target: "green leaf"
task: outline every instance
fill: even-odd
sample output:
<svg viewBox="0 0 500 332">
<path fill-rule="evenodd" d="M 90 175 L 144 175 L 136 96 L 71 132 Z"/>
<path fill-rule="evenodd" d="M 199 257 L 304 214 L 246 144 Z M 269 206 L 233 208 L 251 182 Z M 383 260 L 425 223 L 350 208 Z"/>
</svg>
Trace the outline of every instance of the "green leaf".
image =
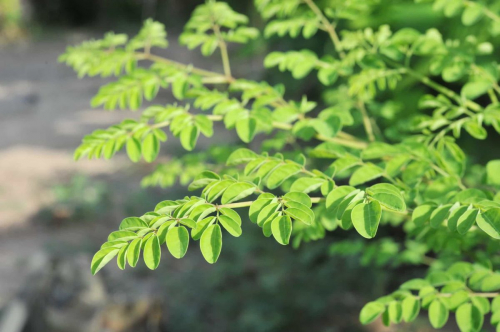
<svg viewBox="0 0 500 332">
<path fill-rule="evenodd" d="M 154 270 L 158 267 L 160 261 L 161 255 L 161 251 L 159 239 L 156 235 L 152 235 L 146 242 L 144 248 L 143 256 L 145 264 L 149 269 Z"/>
<path fill-rule="evenodd" d="M 477 307 L 483 315 L 485 315 L 489 313 L 490 309 L 490 303 L 488 299 L 483 297 L 477 296 L 472 296 L 471 299 L 473 306 Z M 489 277 L 485 278 L 486 279 Z M 484 286 L 484 281 L 483 284 Z"/>
<path fill-rule="evenodd" d="M 357 232 L 362 236 L 369 239 L 375 237 L 380 221 L 382 212 L 380 204 L 376 201 L 373 201 L 367 204 L 360 204 L 354 207 L 351 213 L 352 222 Z"/>
<path fill-rule="evenodd" d="M 196 241 L 199 240 L 204 232 L 216 219 L 216 218 L 212 216 L 198 221 L 196 227 L 197 228 L 192 229 L 191 233 L 191 237 Z"/>
<path fill-rule="evenodd" d="M 188 151 L 192 151 L 196 145 L 199 135 L 199 131 L 198 127 L 190 125 L 188 125 L 181 131 L 180 138 L 181 145 Z"/>
<path fill-rule="evenodd" d="M 160 144 L 158 139 L 153 133 L 149 133 L 143 141 L 142 146 L 142 154 L 146 162 L 153 162 L 157 157 L 159 153 L 160 148 Z"/>
<path fill-rule="evenodd" d="M 373 180 L 383 175 L 384 171 L 380 168 L 373 164 L 367 164 L 357 169 L 352 175 L 349 182 L 349 185 L 354 186 Z"/>
<path fill-rule="evenodd" d="M 307 193 L 313 192 L 319 188 L 324 184 L 326 180 L 322 178 L 303 177 L 298 179 L 294 182 L 290 188 L 291 191 Z"/>
<path fill-rule="evenodd" d="M 131 242 L 127 251 L 127 259 L 128 263 L 131 267 L 135 267 L 140 257 L 140 253 L 142 240 L 143 239 L 140 238 L 136 239 Z"/>
<path fill-rule="evenodd" d="M 228 180 L 223 180 L 216 183 L 211 187 L 210 187 L 209 191 L 205 193 L 208 202 L 212 202 L 222 195 L 227 188 L 231 186 L 236 181 L 232 180 Z"/>
<path fill-rule="evenodd" d="M 467 233 L 467 231 L 471 228 L 475 221 L 479 210 L 475 209 L 472 209 L 467 211 L 458 219 L 457 224 L 457 229 L 458 233 L 463 234 Z"/>
<path fill-rule="evenodd" d="M 417 226 L 422 226 L 428 221 L 429 221 L 432 214 L 436 207 L 431 205 L 423 205 L 416 207 L 412 215 L 412 220 L 415 224 Z"/>
<path fill-rule="evenodd" d="M 264 208 L 270 204 L 275 200 L 275 196 L 271 194 L 265 194 L 259 195 L 259 198 L 253 202 L 250 206 L 249 211 L 249 215 L 250 219 L 253 223 L 257 223 L 257 219 L 259 214 Z"/>
<path fill-rule="evenodd" d="M 148 224 L 141 219 L 137 217 L 130 217 L 123 219 L 119 226 L 120 231 L 121 230 L 136 231 L 148 227 Z"/>
<path fill-rule="evenodd" d="M 224 215 L 229 217 L 235 221 L 240 227 L 242 224 L 240 215 L 234 210 L 230 208 L 219 208 L 219 212 Z"/>
<path fill-rule="evenodd" d="M 483 324 L 483 319 L 484 321 L 483 315 L 477 307 L 469 303 L 467 303 L 460 306 L 457 310 L 456 314 L 456 318 L 457 324 L 461 332 L 476 332 L 480 331 Z"/>
<path fill-rule="evenodd" d="M 493 313 L 500 312 L 500 296 L 496 296 L 492 301 L 491 306 L 491 310 Z"/>
<path fill-rule="evenodd" d="M 333 190 L 327 195 L 326 202 L 326 206 L 329 210 L 337 212 L 336 211 L 336 210 L 345 197 L 357 189 L 353 188 L 355 187 L 345 186 L 339 186 Z"/>
<path fill-rule="evenodd" d="M 365 192 L 362 191 L 358 189 L 352 192 L 345 197 L 338 206 L 336 215 L 338 219 L 342 219 L 343 215 L 348 211 L 350 212 L 353 210 L 348 210 L 354 208 L 354 206 L 360 203 L 364 200 Z M 343 229 L 347 229 L 349 228 L 345 228 Z"/>
<path fill-rule="evenodd" d="M 359 316 L 360 322 L 364 325 L 366 325 L 372 322 L 380 316 L 385 310 L 385 305 L 381 303 L 377 302 L 368 302 L 362 309 L 360 313 L 360 318 Z"/>
<path fill-rule="evenodd" d="M 179 259 L 183 257 L 186 253 L 188 248 L 189 242 L 189 234 L 187 230 L 183 225 L 178 227 L 174 227 L 168 230 L 166 240 L 167 247 L 169 251 L 175 258 Z"/>
<path fill-rule="evenodd" d="M 492 185 L 499 186 L 500 186 L 500 160 L 492 160 L 487 163 L 486 167 L 487 183 Z"/>
<path fill-rule="evenodd" d="M 459 218 L 461 218 L 463 214 L 467 211 L 468 207 L 466 206 L 461 206 L 456 209 L 451 211 L 447 224 L 449 229 L 453 232 L 457 230 L 457 226 Z"/>
<path fill-rule="evenodd" d="M 325 137 L 330 138 L 335 137 L 342 127 L 342 123 L 340 118 L 334 115 L 332 115 L 324 119 L 315 119 L 312 123 L 315 130 L 321 135 Z"/>
<path fill-rule="evenodd" d="M 300 209 L 294 208 L 289 208 L 285 210 L 285 213 L 294 219 L 302 222 L 307 225 L 311 225 L 314 221 L 314 218 L 311 218 L 310 214 L 307 213 Z"/>
<path fill-rule="evenodd" d="M 189 191 L 195 190 L 206 187 L 209 184 L 215 181 L 216 181 L 220 180 L 220 176 L 213 172 L 209 171 L 203 171 L 203 172 L 197 175 L 191 183 L 188 188 Z"/>
<path fill-rule="evenodd" d="M 447 321 L 449 316 L 449 312 L 448 308 L 444 305 L 442 301 L 438 299 L 436 299 L 430 304 L 429 311 L 429 319 L 431 324 L 434 328 L 438 329 L 442 327 L 446 324 Z"/>
<path fill-rule="evenodd" d="M 280 186 L 285 180 L 301 171 L 302 167 L 296 164 L 286 164 L 277 167 L 268 175 L 267 182 L 267 187 L 270 189 L 274 189 Z"/>
<path fill-rule="evenodd" d="M 437 228 L 443 224 L 443 223 L 447 218 L 450 211 L 450 209 L 452 205 L 451 204 L 447 204 L 439 207 L 432 212 L 430 219 L 430 223 L 431 227 L 436 228 Z"/>
<path fill-rule="evenodd" d="M 487 132 L 485 128 L 482 127 L 475 121 L 472 120 L 467 122 L 464 125 L 464 129 L 473 137 L 480 140 L 484 140 L 487 136 Z"/>
<path fill-rule="evenodd" d="M 272 234 L 272 222 L 276 219 L 281 218 L 281 216 L 279 213 L 275 213 L 272 217 L 268 219 L 261 225 L 264 237 L 270 237 Z"/>
<path fill-rule="evenodd" d="M 117 264 L 119 268 L 119 269 L 124 270 L 126 266 L 126 257 L 128 246 L 128 244 L 120 248 L 120 250 L 118 253 L 117 260 Z"/>
<path fill-rule="evenodd" d="M 289 244 L 290 237 L 292 232 L 292 224 L 291 220 L 289 216 L 282 216 L 274 219 L 271 225 L 272 233 L 277 242 L 283 245 Z"/>
<path fill-rule="evenodd" d="M 274 217 L 274 215 L 277 211 L 280 206 L 280 204 L 276 203 L 270 203 L 262 209 L 259 213 L 257 217 L 257 224 L 262 227 L 263 224 L 268 220 Z"/>
<path fill-rule="evenodd" d="M 245 182 L 238 182 L 229 186 L 224 192 L 221 199 L 222 204 L 227 204 L 236 201 L 240 200 L 253 194 L 257 187 L 253 184 Z"/>
<path fill-rule="evenodd" d="M 463 24 L 467 26 L 473 25 L 474 24 L 480 20 L 483 15 L 483 9 L 481 5 L 473 3 L 474 2 L 468 2 L 466 7 L 462 14 L 461 19 Z"/>
<path fill-rule="evenodd" d="M 115 140 L 112 139 L 110 140 L 104 144 L 103 151 L 104 158 L 109 160 L 114 154 L 116 152 L 115 147 L 116 147 Z"/>
<path fill-rule="evenodd" d="M 447 305 L 450 310 L 455 310 L 461 305 L 469 301 L 469 293 L 466 291 L 462 290 L 454 292 L 448 299 L 447 297 L 446 301 Z"/>
<path fill-rule="evenodd" d="M 136 162 L 140 161 L 141 155 L 141 145 L 139 141 L 135 138 L 133 137 L 129 137 L 126 144 L 126 150 L 129 157 L 131 161 Z"/>
<path fill-rule="evenodd" d="M 469 82 L 463 86 L 461 93 L 462 95 L 468 99 L 472 100 L 486 93 L 492 86 L 492 82 L 487 80 L 481 80 L 483 81 L 479 81 Z"/>
<path fill-rule="evenodd" d="M 250 150 L 245 148 L 241 148 L 233 152 L 228 158 L 226 163 L 228 166 L 232 166 L 250 162 L 251 161 L 259 157 L 256 153 Z"/>
<path fill-rule="evenodd" d="M 112 247 L 108 247 L 100 250 L 94 255 L 91 264 L 91 273 L 94 275 L 111 260 L 117 255 L 120 250 L 120 249 Z"/>
<path fill-rule="evenodd" d="M 222 245 L 222 235 L 220 226 L 216 224 L 210 226 L 204 231 L 202 237 L 201 235 L 200 248 L 203 256 L 208 263 L 213 264 L 216 262 L 219 257 L 221 251 Z"/>
<path fill-rule="evenodd" d="M 481 291 L 486 292 L 494 292 L 500 290 L 500 274 L 495 273 L 485 277 L 481 283 Z"/>
<path fill-rule="evenodd" d="M 394 302 L 390 302 L 388 308 L 390 321 L 395 324 L 399 324 L 401 322 L 402 318 L 402 307 L 401 303 L 397 301 L 392 301 Z"/>
<path fill-rule="evenodd" d="M 248 118 L 241 119 L 236 122 L 236 131 L 238 135 L 243 142 L 248 143 L 252 141 L 255 135 L 257 126 L 257 121 L 252 117 L 246 117 Z"/>
<path fill-rule="evenodd" d="M 420 301 L 414 296 L 407 296 L 402 302 L 402 317 L 405 322 L 411 322 L 417 318 L 420 311 Z"/>
<path fill-rule="evenodd" d="M 406 282 L 401 285 L 400 288 L 404 290 L 420 290 L 426 287 L 428 287 L 431 285 L 430 284 L 427 280 L 418 278 L 417 279 L 413 279 Z"/>
<path fill-rule="evenodd" d="M 121 231 L 115 231 L 109 234 L 108 239 L 108 241 L 114 241 L 118 240 L 127 241 L 132 240 L 138 237 L 136 233 L 129 231 L 123 230 L 119 230 Z"/>
<path fill-rule="evenodd" d="M 477 225 L 486 233 L 490 236 L 496 239 L 500 239 L 500 208 L 492 208 L 483 213 L 478 213 L 476 220 Z"/>
<path fill-rule="evenodd" d="M 217 218 L 221 224 L 231 235 L 235 237 L 239 237 L 242 233 L 242 230 L 240 224 L 228 216 L 226 215 L 221 215 Z"/>
<path fill-rule="evenodd" d="M 213 121 L 206 116 L 204 115 L 196 115 L 194 118 L 195 124 L 201 132 L 202 133 L 207 137 L 211 137 L 213 134 Z"/>
<path fill-rule="evenodd" d="M 310 197 L 306 194 L 301 192 L 289 192 L 282 197 L 286 201 L 292 201 L 303 204 L 304 205 L 309 208 L 312 206 L 312 202 Z"/>
<path fill-rule="evenodd" d="M 384 183 L 380 183 L 382 184 L 377 184 L 366 189 L 366 191 L 369 196 L 380 203 L 380 204 L 388 209 L 396 211 L 406 211 L 406 205 L 403 197 L 401 194 L 399 189 L 393 185 Z"/>
</svg>

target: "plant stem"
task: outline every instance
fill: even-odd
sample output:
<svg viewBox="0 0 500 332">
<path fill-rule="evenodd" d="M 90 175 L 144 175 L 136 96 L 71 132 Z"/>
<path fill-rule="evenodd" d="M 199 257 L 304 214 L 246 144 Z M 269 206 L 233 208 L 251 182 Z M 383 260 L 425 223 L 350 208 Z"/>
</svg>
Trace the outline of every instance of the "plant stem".
<svg viewBox="0 0 500 332">
<path fill-rule="evenodd" d="M 339 54 L 340 58 L 344 58 L 345 56 L 340 40 L 336 32 L 334 27 L 325 16 L 319 7 L 311 0 L 303 0 L 316 15 L 320 20 L 323 25 L 323 27 L 328 33 L 333 43 L 336 50 Z"/>
<path fill-rule="evenodd" d="M 135 57 L 139 60 L 149 60 L 155 62 L 165 63 L 186 70 L 204 77 L 203 78 L 204 83 L 230 83 L 236 79 L 231 76 L 224 75 L 214 72 L 186 65 L 182 63 L 151 54 L 145 53 L 137 52 Z M 322 135 L 316 135 L 315 138 L 322 141 L 332 142 L 337 144 L 356 149 L 365 149 L 368 143 L 358 140 L 353 136 L 343 132 L 339 132 L 337 137 L 326 137 Z M 273 122 L 273 127 L 278 129 L 289 130 L 293 128 L 292 124 Z M 288 104 L 282 97 L 279 101 L 280 105 L 286 105 Z M 223 117 L 212 118 L 213 121 L 221 121 Z M 221 47 L 221 52 L 227 56 L 227 50 L 223 52 Z M 227 68 L 229 68 L 229 63 L 227 63 Z M 230 69 L 229 70 L 229 74 L 231 74 Z M 162 127 L 169 125 L 167 124 Z"/>
<path fill-rule="evenodd" d="M 465 106 L 469 107 L 472 111 L 480 112 L 483 108 L 478 104 L 470 100 L 464 100 L 457 94 L 453 91 L 442 85 L 434 81 L 428 77 L 421 74 L 407 67 L 403 67 L 397 63 L 391 62 L 391 65 L 404 69 L 404 71 L 418 80 L 422 83 L 432 88 L 438 92 L 454 100 L 460 105 L 464 101 Z"/>
<path fill-rule="evenodd" d="M 369 141 L 373 142 L 375 139 L 371 122 L 371 120 L 368 114 L 365 106 L 363 101 L 360 100 L 358 103 L 358 107 L 360 110 L 363 118 L 363 122 L 365 130 L 367 134 Z"/>
<path fill-rule="evenodd" d="M 465 0 L 467 1 L 464 1 L 464 4 L 468 6 L 481 6 L 482 8 L 483 13 L 489 18 L 497 22 L 500 22 L 500 16 L 490 10 L 485 6 L 475 2 L 469 1 Z"/>
<path fill-rule="evenodd" d="M 327 142 L 331 142 L 348 147 L 356 149 L 364 149 L 369 145 L 365 142 L 361 141 L 353 141 L 341 138 L 335 137 L 331 137 L 333 138 L 327 137 L 319 134 L 315 136 L 316 139 Z"/>
<path fill-rule="evenodd" d="M 248 207 L 255 201 L 246 201 L 242 202 L 232 203 L 227 204 L 217 205 L 218 208 L 239 208 Z M 311 202 L 314 203 L 318 203 L 325 199 L 322 197 L 311 197 Z"/>
<path fill-rule="evenodd" d="M 214 33 L 217 37 L 221 54 L 224 72 L 227 79 L 230 81 L 234 80 L 232 76 L 231 71 L 228 53 L 227 48 L 227 46 L 224 40 L 221 35 L 220 28 L 218 25 L 214 23 L 213 28 Z"/>
<path fill-rule="evenodd" d="M 147 53 L 139 52 L 135 52 L 137 60 L 149 60 L 154 62 L 158 62 L 167 64 L 172 65 L 178 68 L 183 69 L 202 76 L 215 77 L 225 77 L 218 73 L 198 68 L 188 65 L 172 60 L 159 56 Z"/>
<path fill-rule="evenodd" d="M 360 141 L 353 136 L 343 132 L 339 132 L 338 135 L 340 137 L 328 137 L 318 134 L 315 137 L 316 139 L 327 142 L 331 142 L 356 149 L 365 149 L 368 145 L 366 142 Z M 286 130 L 292 130 L 293 126 L 290 124 L 277 122 L 273 122 L 272 124 L 274 128 Z"/>
</svg>

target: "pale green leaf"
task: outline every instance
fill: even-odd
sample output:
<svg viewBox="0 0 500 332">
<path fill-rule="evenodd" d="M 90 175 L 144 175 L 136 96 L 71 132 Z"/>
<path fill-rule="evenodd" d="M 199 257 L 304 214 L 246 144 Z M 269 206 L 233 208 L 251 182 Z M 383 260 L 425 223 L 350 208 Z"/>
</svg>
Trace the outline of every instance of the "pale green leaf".
<svg viewBox="0 0 500 332">
<path fill-rule="evenodd" d="M 352 222 L 357 232 L 362 236 L 369 239 L 375 237 L 380 222 L 381 214 L 381 207 L 378 201 L 373 201 L 367 204 L 360 204 L 356 206 L 352 209 L 351 216 Z"/>
<path fill-rule="evenodd" d="M 161 251 L 159 239 L 156 235 L 151 235 L 145 244 L 143 255 L 144 261 L 147 267 L 152 270 L 155 270 L 158 266 L 160 262 L 161 255 Z"/>
<path fill-rule="evenodd" d="M 483 315 L 478 308 L 470 303 L 466 303 L 461 305 L 457 310 L 456 314 L 456 318 L 457 324 L 461 332 L 476 332 L 480 331 L 483 324 L 483 319 L 484 321 Z"/>
<path fill-rule="evenodd" d="M 131 267 L 135 267 L 140 257 L 140 253 L 142 240 L 143 239 L 140 238 L 136 239 L 131 242 L 127 251 L 127 259 L 128 263 Z"/>
<path fill-rule="evenodd" d="M 236 201 L 240 200 L 253 194 L 256 189 L 256 185 L 246 182 L 238 182 L 229 186 L 224 192 L 221 199 L 222 204 L 227 204 Z"/>
<path fill-rule="evenodd" d="M 91 265 L 91 273 L 94 275 L 111 260 L 117 255 L 120 249 L 112 247 L 108 247 L 100 250 L 95 254 L 92 260 Z"/>
<path fill-rule="evenodd" d="M 140 161 L 141 155 L 141 145 L 139 141 L 134 137 L 129 137 L 126 144 L 126 150 L 129 157 L 131 161 L 136 162 Z"/>
<path fill-rule="evenodd" d="M 178 227 L 174 227 L 169 230 L 166 237 L 166 241 L 167 247 L 172 256 L 178 259 L 182 258 L 186 253 L 188 248 L 189 242 L 189 234 L 187 230 L 183 225 Z"/>
<path fill-rule="evenodd" d="M 213 224 L 206 229 L 201 237 L 200 246 L 201 251 L 206 261 L 211 264 L 215 263 L 219 257 L 221 251 L 222 245 L 222 235 L 220 226 L 216 224 Z"/>
<path fill-rule="evenodd" d="M 272 233 L 277 242 L 283 245 L 289 244 L 290 237 L 292 232 L 292 223 L 290 217 L 286 216 L 282 216 L 274 219 L 271 225 Z"/>
<path fill-rule="evenodd" d="M 496 239 L 500 239 L 500 208 L 492 208 L 483 213 L 478 213 L 476 220 L 477 225 L 486 233 L 490 236 Z"/>
</svg>

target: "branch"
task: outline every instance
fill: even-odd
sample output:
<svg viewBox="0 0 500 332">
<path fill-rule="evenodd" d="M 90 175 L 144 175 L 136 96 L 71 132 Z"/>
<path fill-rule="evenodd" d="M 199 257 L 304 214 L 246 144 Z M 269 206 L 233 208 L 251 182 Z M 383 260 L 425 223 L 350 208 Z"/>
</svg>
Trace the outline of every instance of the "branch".
<svg viewBox="0 0 500 332">
<path fill-rule="evenodd" d="M 336 50 L 339 54 L 340 58 L 344 58 L 346 55 L 343 50 L 340 40 L 337 33 L 336 34 L 335 28 L 324 15 L 321 10 L 312 0 L 303 0 L 322 22 L 324 30 L 328 32 Z"/>
<path fill-rule="evenodd" d="M 224 40 L 221 35 L 220 28 L 217 24 L 214 23 L 213 28 L 214 33 L 217 37 L 221 54 L 223 65 L 225 75 L 228 80 L 234 80 L 232 77 L 228 53 L 227 48 L 227 46 Z"/>
<path fill-rule="evenodd" d="M 230 203 L 228 204 L 216 205 L 217 208 L 239 208 L 248 207 L 255 201 L 243 201 L 245 202 Z M 326 199 L 322 197 L 311 197 L 311 202 L 315 204 L 316 204 Z"/>
<path fill-rule="evenodd" d="M 360 110 L 362 114 L 364 127 L 367 134 L 368 138 L 371 142 L 375 141 L 375 137 L 373 133 L 373 127 L 372 129 L 371 119 L 368 114 L 365 106 L 363 101 L 360 100 L 358 103 L 358 107 Z"/>
<path fill-rule="evenodd" d="M 459 95 L 450 89 L 434 81 L 428 77 L 417 72 L 408 67 L 405 66 L 385 57 L 386 62 L 393 67 L 400 69 L 404 72 L 415 78 L 422 83 L 430 87 L 440 93 L 454 100 L 459 104 L 463 103 L 472 110 L 478 112 L 482 111 L 482 107 L 478 104 L 470 100 L 463 100 L 460 95 Z"/>
</svg>

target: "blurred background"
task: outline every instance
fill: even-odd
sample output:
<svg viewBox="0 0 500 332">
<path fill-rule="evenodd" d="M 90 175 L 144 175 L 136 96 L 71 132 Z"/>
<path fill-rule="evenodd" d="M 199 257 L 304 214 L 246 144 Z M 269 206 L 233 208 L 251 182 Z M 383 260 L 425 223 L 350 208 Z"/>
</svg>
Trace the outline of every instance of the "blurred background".
<svg viewBox="0 0 500 332">
<path fill-rule="evenodd" d="M 180 46 L 175 41 L 192 9 L 202 1 L 184 0 L 0 0 L 0 332 L 163 331 L 432 331 L 425 318 L 409 326 L 383 327 L 379 321 L 365 328 L 358 323 L 358 313 L 364 303 L 393 290 L 403 281 L 423 274 L 426 269 L 409 264 L 397 264 L 390 260 L 398 245 L 389 241 L 370 251 L 361 242 L 342 242 L 357 237 L 353 232 L 328 233 L 324 240 L 305 244 L 296 250 L 263 237 L 257 227 L 244 222 L 244 236 L 238 239 L 224 237 L 224 250 L 218 263 L 212 266 L 204 261 L 194 242 L 185 259 L 175 261 L 165 254 L 158 270 L 152 273 L 143 264 L 123 272 L 111 263 L 96 276 L 90 274 L 90 260 L 110 231 L 115 230 L 122 218 L 150 211 L 161 200 L 181 197 L 186 193 L 184 185 L 166 189 L 140 187 L 141 179 L 155 168 L 145 163 L 133 164 L 122 154 L 109 161 L 98 160 L 73 162 L 72 154 L 84 135 L 98 128 L 104 128 L 139 114 L 122 111 L 108 112 L 90 109 L 90 100 L 106 80 L 99 78 L 78 79 L 72 70 L 56 61 L 68 45 L 76 44 L 109 31 L 135 33 L 145 18 L 152 17 L 166 24 L 171 46 L 163 52 L 170 58 L 211 70 L 221 70 L 218 55 L 207 59 Z M 274 42 L 261 39 L 247 47 L 231 49 L 237 76 L 286 82 L 291 96 L 307 93 L 310 99 L 320 99 L 315 80 L 292 81 L 286 74 L 263 71 L 262 60 Z M 233 8 L 248 15 L 253 26 L 263 26 L 250 0 L 232 0 Z M 323 49 L 324 41 L 317 38 L 309 41 L 281 40 L 279 47 L 297 49 L 304 47 Z M 162 161 L 184 154 L 177 140 L 171 138 L 162 149 Z M 223 142 L 237 144 L 238 138 L 223 130 L 216 140 L 199 142 L 199 151 Z M 168 91 L 162 91 L 155 103 L 166 103 L 174 101 Z M 394 228 L 391 235 L 404 237 Z M 452 322 L 449 331 L 455 330 Z"/>
</svg>

